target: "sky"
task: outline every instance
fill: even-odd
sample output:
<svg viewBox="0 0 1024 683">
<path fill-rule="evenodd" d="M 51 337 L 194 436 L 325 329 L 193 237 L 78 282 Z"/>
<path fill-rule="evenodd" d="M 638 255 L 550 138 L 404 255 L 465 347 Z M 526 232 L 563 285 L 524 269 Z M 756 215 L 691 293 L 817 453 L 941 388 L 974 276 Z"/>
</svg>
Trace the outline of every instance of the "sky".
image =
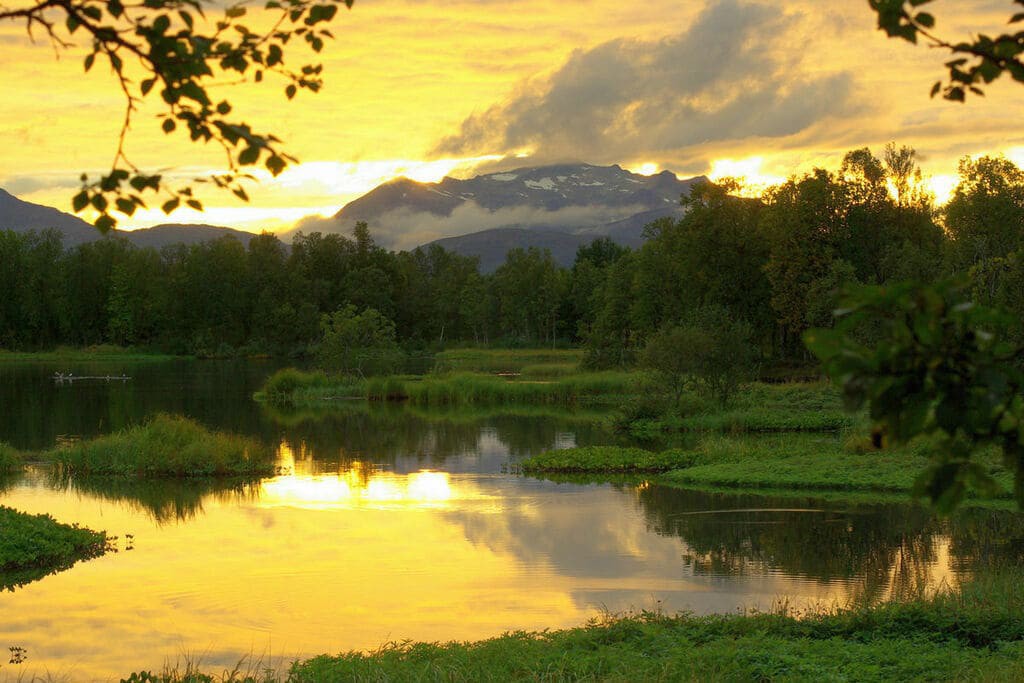
<svg viewBox="0 0 1024 683">
<path fill-rule="evenodd" d="M 119 224 L 128 229 L 172 221 L 209 223 L 256 231 L 284 231 L 305 216 L 327 216 L 382 182 L 400 175 L 423 181 L 557 162 L 612 164 L 647 173 L 668 169 L 681 177 L 739 175 L 758 187 L 819 166 L 837 168 L 845 151 L 867 145 L 878 153 L 889 140 L 914 147 L 939 199 L 949 195 L 961 156 L 1000 153 L 1024 164 L 1024 134 L 1019 121 L 1024 88 L 1004 77 L 964 105 L 929 98 L 930 85 L 944 75 L 944 52 L 887 38 L 875 28 L 875 17 L 863 0 L 713 0 L 628 2 L 591 0 L 555 3 L 532 0 L 454 0 L 442 4 L 413 0 L 357 0 L 351 11 L 341 10 L 332 27 L 337 39 L 311 60 L 301 48 L 285 57 L 293 65 L 320 59 L 326 68 L 323 91 L 286 100 L 281 82 L 218 85 L 247 123 L 278 135 L 300 162 L 275 179 L 262 173 L 247 205 L 225 194 L 204 193 L 205 213 L 145 211 Z M 84 75 L 81 46 L 58 55 L 38 34 L 32 43 L 21 24 L 0 24 L 2 108 L 0 112 L 0 186 L 23 199 L 68 211 L 80 174 L 110 167 L 125 103 L 113 76 L 100 66 Z M 137 166 L 181 178 L 223 170 L 222 152 L 160 131 L 157 105 L 138 113 L 126 149 Z M 979 32 L 1000 33 L 1015 6 L 1007 0 L 935 1 L 938 34 L 957 39 Z"/>
</svg>

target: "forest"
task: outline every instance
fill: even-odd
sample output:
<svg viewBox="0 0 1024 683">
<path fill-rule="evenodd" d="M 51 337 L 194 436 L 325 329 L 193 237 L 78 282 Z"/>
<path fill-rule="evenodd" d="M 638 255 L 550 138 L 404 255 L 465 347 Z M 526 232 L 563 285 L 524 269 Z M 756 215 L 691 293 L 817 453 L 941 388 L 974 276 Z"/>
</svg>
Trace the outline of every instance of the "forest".
<svg viewBox="0 0 1024 683">
<path fill-rule="evenodd" d="M 338 315 L 371 313 L 404 350 L 437 350 L 448 346 L 538 347 L 584 346 L 589 367 L 630 366 L 654 334 L 690 320 L 701 319 L 743 335 L 765 365 L 809 362 L 801 337 L 805 329 L 830 325 L 838 294 L 844 286 L 961 278 L 977 301 L 1012 312 L 1019 340 L 1024 307 L 1024 172 L 1003 156 L 964 158 L 959 165 L 959 182 L 948 204 L 936 209 L 911 148 L 889 144 L 879 156 L 864 148 L 847 152 L 840 167 L 796 176 L 755 198 L 743 197 L 738 180 L 699 185 L 682 201 L 687 213 L 679 220 L 662 219 L 647 226 L 647 243 L 633 251 L 601 238 L 579 250 L 572 268 L 560 268 L 546 251 L 514 249 L 496 272 L 482 276 L 475 261 L 435 246 L 394 253 L 376 245 L 365 223 L 355 224 L 350 238 L 334 234 L 298 234 L 289 246 L 267 232 L 253 239 L 247 249 L 231 237 L 192 246 L 142 249 L 112 237 L 64 251 L 58 233 L 0 233 L 0 348 L 26 350 L 107 344 L 202 357 L 246 355 L 311 356 Z"/>
</svg>

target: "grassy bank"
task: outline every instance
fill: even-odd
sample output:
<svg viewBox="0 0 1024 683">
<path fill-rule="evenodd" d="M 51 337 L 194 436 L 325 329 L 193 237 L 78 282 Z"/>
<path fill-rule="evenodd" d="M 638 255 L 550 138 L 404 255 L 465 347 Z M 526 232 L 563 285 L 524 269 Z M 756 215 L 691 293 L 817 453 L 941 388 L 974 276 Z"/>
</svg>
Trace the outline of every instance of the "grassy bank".
<svg viewBox="0 0 1024 683">
<path fill-rule="evenodd" d="M 146 423 L 112 434 L 54 449 L 43 454 L 44 459 L 55 463 L 61 472 L 70 474 L 135 476 L 140 477 L 192 477 L 268 475 L 274 473 L 274 453 L 272 449 L 252 439 L 230 434 L 210 431 L 190 419 L 178 416 L 158 415 Z"/>
<path fill-rule="evenodd" d="M 573 371 L 578 367 L 583 358 L 583 351 L 579 349 L 453 349 L 438 353 L 435 357 L 435 366 L 439 372 L 523 373 L 529 368 L 533 376 L 544 375 L 563 374 L 566 369 Z"/>
<path fill-rule="evenodd" d="M 615 405 L 633 391 L 634 374 L 626 372 L 575 373 L 559 377 L 533 380 L 472 372 L 464 372 L 419 376 L 392 376 L 363 378 L 331 378 L 320 372 L 306 372 L 294 369 L 283 369 L 271 376 L 254 398 L 268 403 L 309 404 L 342 399 L 361 398 L 371 401 L 406 401 L 414 405 L 426 407 L 446 406 L 545 405 Z"/>
<path fill-rule="evenodd" d="M 97 556 L 105 552 L 107 539 L 105 533 L 59 523 L 47 515 L 30 515 L 0 505 L 0 587 L 12 587 L 36 578 L 35 574 L 45 574 L 68 567 L 80 560 Z"/>
<path fill-rule="evenodd" d="M 99 345 L 81 348 L 60 347 L 56 349 L 44 351 L 13 351 L 0 349 L 0 362 L 66 362 L 111 361 L 126 361 L 139 362 L 172 360 L 180 357 L 142 349 L 130 348 L 108 345 Z"/>
<path fill-rule="evenodd" d="M 795 382 L 786 384 L 754 383 L 744 387 L 725 407 L 712 398 L 689 392 L 683 395 L 678 409 L 669 414 L 644 414 L 642 408 L 643 396 L 626 405 L 619 427 L 637 436 L 651 436 L 666 432 L 681 431 L 769 432 L 786 431 L 831 431 L 853 426 L 863 421 L 865 417 L 848 413 L 844 409 L 838 392 L 829 384 L 822 382 Z"/>
<path fill-rule="evenodd" d="M 578 448 L 548 451 L 523 461 L 521 465 L 525 472 L 572 472 L 585 473 L 664 472 L 658 481 L 683 487 L 756 489 L 885 492 L 910 492 L 914 487 L 915 477 L 929 465 L 929 443 L 917 442 L 904 447 L 882 450 L 864 450 L 859 431 L 843 435 L 822 434 L 702 435 L 692 447 L 657 452 L 618 447 Z M 1002 497 L 1010 497 L 1012 475 L 993 452 L 980 459 L 1004 488 Z"/>
<path fill-rule="evenodd" d="M 800 615 L 781 608 L 774 613 L 696 617 L 687 615 L 669 616 L 653 613 L 595 620 L 582 627 L 558 631 L 516 632 L 477 642 L 423 643 L 390 643 L 373 652 L 322 656 L 294 664 L 288 672 L 250 678 L 298 683 L 334 681 L 760 681 L 1021 680 L 1024 675 L 1024 583 L 1017 569 L 934 595 L 910 597 L 876 606 L 823 610 Z M 181 675 L 138 677 L 131 680 L 244 680 L 242 676 L 204 678 L 193 674 L 191 679 Z"/>
</svg>

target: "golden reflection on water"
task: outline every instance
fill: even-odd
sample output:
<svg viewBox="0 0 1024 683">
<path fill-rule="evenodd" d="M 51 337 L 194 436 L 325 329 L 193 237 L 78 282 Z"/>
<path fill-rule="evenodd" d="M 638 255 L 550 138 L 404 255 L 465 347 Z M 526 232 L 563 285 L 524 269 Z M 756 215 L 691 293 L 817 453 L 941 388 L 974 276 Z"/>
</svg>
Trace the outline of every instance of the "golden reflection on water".
<svg viewBox="0 0 1024 683">
<path fill-rule="evenodd" d="M 365 460 L 321 465 L 283 446 L 279 456 L 288 473 L 262 481 L 254 496 L 204 498 L 202 513 L 179 523 L 161 523 L 130 502 L 73 490 L 56 491 L 37 481 L 14 487 L 0 497 L 3 504 L 135 538 L 135 550 L 91 560 L 0 597 L 0 651 L 17 644 L 30 652 L 27 665 L 0 668 L 0 681 L 25 669 L 80 680 L 114 680 L 140 668 L 156 669 L 182 655 L 199 656 L 210 668 L 231 667 L 243 653 L 291 658 L 356 649 L 372 649 L 389 640 L 469 640 L 495 636 L 507 630 L 579 626 L 603 607 L 612 611 L 660 606 L 667 610 L 728 611 L 743 605 L 765 608 L 784 595 L 802 603 L 840 604 L 857 592 L 857 578 L 824 581 L 772 571 L 739 576 L 703 576 L 684 570 L 681 558 L 690 551 L 686 538 L 653 532 L 636 498 L 641 487 L 563 486 L 509 476 L 458 474 L 423 469 L 405 474 L 385 470 Z M 898 584 L 902 572 L 938 580 L 949 574 L 948 541 L 925 561 L 892 568 L 891 583 Z"/>
</svg>

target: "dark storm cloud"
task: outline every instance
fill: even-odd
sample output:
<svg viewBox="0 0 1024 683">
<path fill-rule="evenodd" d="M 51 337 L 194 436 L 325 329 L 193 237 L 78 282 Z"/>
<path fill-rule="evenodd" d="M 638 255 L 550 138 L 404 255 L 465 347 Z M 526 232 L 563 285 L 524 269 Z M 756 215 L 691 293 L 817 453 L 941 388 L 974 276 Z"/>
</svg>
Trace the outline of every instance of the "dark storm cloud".
<svg viewBox="0 0 1024 683">
<path fill-rule="evenodd" d="M 577 50 L 559 70 L 549 77 L 526 84 L 510 100 L 466 119 L 458 133 L 443 140 L 434 151 L 439 154 L 456 155 L 534 150 L 534 160 L 580 158 L 598 162 L 659 155 L 699 144 L 756 137 L 782 137 L 798 133 L 832 115 L 852 109 L 852 79 L 849 72 L 803 75 L 801 45 L 792 43 L 798 32 L 789 30 L 796 21 L 776 6 L 730 0 L 720 0 L 706 9 L 686 32 L 657 41 L 614 40 L 587 50 Z"/>
</svg>

